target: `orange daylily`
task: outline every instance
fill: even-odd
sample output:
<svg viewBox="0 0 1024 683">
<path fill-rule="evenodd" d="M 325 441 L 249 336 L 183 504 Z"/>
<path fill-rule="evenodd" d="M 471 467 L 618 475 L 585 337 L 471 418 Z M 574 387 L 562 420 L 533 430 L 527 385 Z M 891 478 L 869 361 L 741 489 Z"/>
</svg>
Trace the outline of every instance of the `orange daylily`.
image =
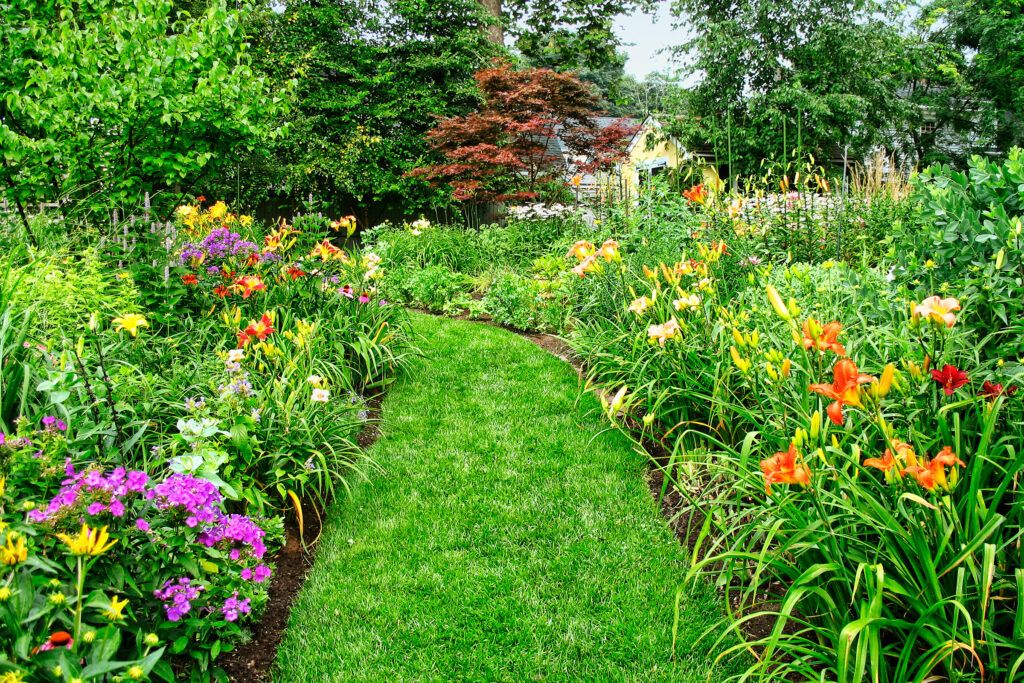
<svg viewBox="0 0 1024 683">
<path fill-rule="evenodd" d="M 892 449 L 886 448 L 882 458 L 869 458 L 864 460 L 863 465 L 867 467 L 873 467 L 887 473 L 894 469 L 908 467 L 915 467 L 919 463 L 915 451 L 911 445 L 901 441 L 894 439 L 892 445 L 896 451 L 895 456 Z"/>
<path fill-rule="evenodd" d="M 702 205 L 707 201 L 707 192 L 703 184 L 698 184 L 682 192 L 684 198 L 691 202 Z"/>
<path fill-rule="evenodd" d="M 803 337 L 802 344 L 805 349 L 814 349 L 823 352 L 831 350 L 839 356 L 846 356 L 846 351 L 843 345 L 837 341 L 842 329 L 841 323 L 834 321 L 822 326 L 820 322 L 813 318 L 808 318 L 803 325 Z"/>
<path fill-rule="evenodd" d="M 810 485 L 810 469 L 807 464 L 801 461 L 797 462 L 800 457 L 795 443 L 791 443 L 787 451 L 783 452 L 776 452 L 773 457 L 760 461 L 760 467 L 764 476 L 766 494 L 771 496 L 771 484 L 797 484 L 805 487 Z"/>
<path fill-rule="evenodd" d="M 598 250 L 597 254 L 609 262 L 620 260 L 619 247 L 618 242 L 613 239 L 607 239 Z"/>
<path fill-rule="evenodd" d="M 948 490 L 949 486 L 945 468 L 950 467 L 965 466 L 964 462 L 959 459 L 949 446 L 945 446 L 934 458 L 927 461 L 923 466 L 916 465 L 905 468 L 902 473 L 911 475 L 922 487 L 930 491 L 940 488 Z"/>
<path fill-rule="evenodd" d="M 844 421 L 842 409 L 844 405 L 856 407 L 862 407 L 859 384 L 877 381 L 874 377 L 868 375 L 860 374 L 856 365 L 850 360 L 844 358 L 836 363 L 833 369 L 834 380 L 832 384 L 811 384 L 809 390 L 833 400 L 827 409 L 827 413 L 832 422 L 838 425 L 842 425 Z"/>
<path fill-rule="evenodd" d="M 339 260 L 343 261 L 347 259 L 345 252 L 331 243 L 329 239 L 324 239 L 313 247 L 310 253 L 310 258 L 320 258 L 325 261 L 332 260 Z"/>
</svg>

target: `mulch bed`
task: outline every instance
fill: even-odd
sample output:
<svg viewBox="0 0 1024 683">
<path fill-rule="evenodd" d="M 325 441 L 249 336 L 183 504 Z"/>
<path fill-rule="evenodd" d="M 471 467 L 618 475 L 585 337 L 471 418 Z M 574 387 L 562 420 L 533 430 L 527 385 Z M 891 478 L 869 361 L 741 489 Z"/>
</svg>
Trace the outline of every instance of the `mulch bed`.
<svg viewBox="0 0 1024 683">
<path fill-rule="evenodd" d="M 251 639 L 236 645 L 232 651 L 222 654 L 215 663 L 225 671 L 230 681 L 237 683 L 256 683 L 269 680 L 294 600 L 302 587 L 315 559 L 316 543 L 322 531 L 324 510 L 304 505 L 304 539 L 313 539 L 311 546 L 301 543 L 297 519 L 293 516 L 286 517 L 285 544 L 271 560 L 275 567 L 266 607 L 260 621 L 252 626 Z M 380 435 L 379 419 L 384 395 L 380 392 L 368 399 L 369 420 L 358 436 L 358 444 L 365 449 L 370 447 Z"/>
</svg>

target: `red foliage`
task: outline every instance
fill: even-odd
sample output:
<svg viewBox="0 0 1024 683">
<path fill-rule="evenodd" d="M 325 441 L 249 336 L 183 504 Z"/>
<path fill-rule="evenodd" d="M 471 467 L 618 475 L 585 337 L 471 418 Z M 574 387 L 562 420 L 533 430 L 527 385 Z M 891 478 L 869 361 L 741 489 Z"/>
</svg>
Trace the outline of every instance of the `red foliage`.
<svg viewBox="0 0 1024 683">
<path fill-rule="evenodd" d="M 595 120 L 597 101 L 589 87 L 574 76 L 545 69 L 513 70 L 508 63 L 496 60 L 493 67 L 479 71 L 475 77 L 484 99 L 480 109 L 465 116 L 442 119 L 428 135 L 431 147 L 445 158 L 445 162 L 417 168 L 410 175 L 425 178 L 433 184 L 448 184 L 456 201 L 519 201 L 536 199 L 547 184 L 565 184 L 567 160 L 576 172 L 591 173 L 610 168 L 624 159 L 626 146 L 638 128 L 621 120 L 601 129 Z"/>
</svg>

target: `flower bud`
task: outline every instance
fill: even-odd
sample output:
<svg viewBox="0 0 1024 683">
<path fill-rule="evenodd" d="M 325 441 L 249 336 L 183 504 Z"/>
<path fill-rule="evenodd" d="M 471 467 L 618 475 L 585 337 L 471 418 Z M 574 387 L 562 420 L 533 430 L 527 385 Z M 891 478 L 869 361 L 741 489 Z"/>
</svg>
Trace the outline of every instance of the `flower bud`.
<svg viewBox="0 0 1024 683">
<path fill-rule="evenodd" d="M 816 411 L 811 415 L 810 437 L 812 441 L 817 442 L 821 431 L 822 421 L 822 417 L 820 411 Z"/>
<path fill-rule="evenodd" d="M 767 296 L 772 307 L 779 316 L 784 320 L 791 320 L 791 315 L 777 289 L 772 285 L 768 285 L 766 288 Z"/>
<path fill-rule="evenodd" d="M 895 365 L 892 363 L 888 363 L 881 374 L 879 381 L 876 388 L 876 395 L 880 398 L 884 398 L 890 391 L 895 374 Z"/>
<path fill-rule="evenodd" d="M 154 647 L 159 644 L 160 640 L 156 633 L 148 633 L 144 638 L 144 644 L 149 647 Z"/>
</svg>

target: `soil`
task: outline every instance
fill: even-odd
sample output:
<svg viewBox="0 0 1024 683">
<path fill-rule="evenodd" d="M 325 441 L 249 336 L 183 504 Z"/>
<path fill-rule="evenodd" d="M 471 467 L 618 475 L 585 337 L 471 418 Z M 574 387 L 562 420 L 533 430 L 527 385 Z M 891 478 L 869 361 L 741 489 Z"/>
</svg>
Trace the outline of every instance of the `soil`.
<svg viewBox="0 0 1024 683">
<path fill-rule="evenodd" d="M 222 654 L 216 662 L 233 683 L 256 683 L 269 680 L 276 658 L 276 654 L 289 619 L 291 607 L 314 562 L 317 541 L 320 537 L 323 521 L 323 510 L 304 502 L 304 538 L 313 541 L 308 545 L 302 544 L 296 517 L 286 517 L 285 544 L 271 560 L 275 568 L 265 610 L 259 622 L 253 625 L 250 639 L 236 645 L 232 651 Z M 365 449 L 370 447 L 380 435 L 379 421 L 384 394 L 380 392 L 368 398 L 369 419 L 358 436 L 358 444 Z"/>
</svg>

